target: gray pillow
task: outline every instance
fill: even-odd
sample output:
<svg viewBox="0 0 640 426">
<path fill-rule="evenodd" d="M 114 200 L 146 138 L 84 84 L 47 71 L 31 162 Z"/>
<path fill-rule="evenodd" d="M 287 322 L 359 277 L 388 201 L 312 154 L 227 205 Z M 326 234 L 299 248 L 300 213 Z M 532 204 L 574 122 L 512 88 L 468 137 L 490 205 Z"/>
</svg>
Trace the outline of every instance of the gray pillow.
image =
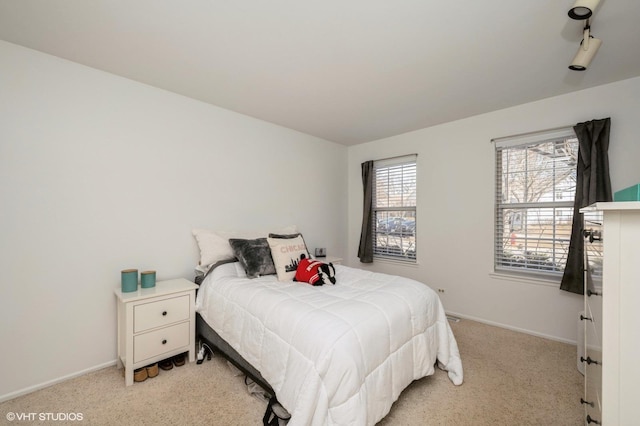
<svg viewBox="0 0 640 426">
<path fill-rule="evenodd" d="M 236 257 L 245 270 L 248 278 L 255 278 L 259 276 L 275 274 L 276 270 L 271 254 L 271 250 L 266 238 L 259 238 L 257 239 L 229 239 L 229 243 Z"/>
</svg>

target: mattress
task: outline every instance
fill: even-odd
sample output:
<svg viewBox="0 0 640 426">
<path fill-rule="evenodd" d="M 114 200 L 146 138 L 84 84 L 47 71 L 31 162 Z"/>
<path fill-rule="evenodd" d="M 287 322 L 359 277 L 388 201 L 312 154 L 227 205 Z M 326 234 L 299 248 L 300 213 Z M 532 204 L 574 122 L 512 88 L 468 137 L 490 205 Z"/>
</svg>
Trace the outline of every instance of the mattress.
<svg viewBox="0 0 640 426">
<path fill-rule="evenodd" d="M 403 390 L 414 380 L 433 374 L 436 365 L 447 372 L 452 383 L 459 386 L 463 381 L 463 370 L 457 344 L 437 294 L 425 284 L 402 277 L 371 272 L 336 264 L 336 285 L 313 286 L 293 281 L 279 282 L 274 274 L 248 280 L 238 262 L 221 265 L 208 275 L 202 283 L 196 301 L 196 310 L 207 324 L 262 375 L 276 393 L 278 400 L 291 414 L 289 425 L 374 425 L 386 415 Z"/>
</svg>

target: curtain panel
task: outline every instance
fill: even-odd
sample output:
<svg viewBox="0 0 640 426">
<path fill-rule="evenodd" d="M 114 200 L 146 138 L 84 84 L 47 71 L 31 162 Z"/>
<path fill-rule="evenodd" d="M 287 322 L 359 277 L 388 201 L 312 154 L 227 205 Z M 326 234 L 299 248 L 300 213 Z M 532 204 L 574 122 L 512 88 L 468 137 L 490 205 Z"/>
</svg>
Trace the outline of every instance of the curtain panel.
<svg viewBox="0 0 640 426">
<path fill-rule="evenodd" d="M 596 202 L 603 202 L 612 201 L 612 193 L 610 179 L 608 154 L 610 130 L 610 118 L 606 118 L 577 124 L 574 129 L 579 142 L 579 150 L 578 154 L 576 192 L 574 204 L 573 219 L 567 262 L 562 279 L 560 289 L 577 294 L 584 294 L 584 254 L 583 221 L 580 209 Z"/>
<path fill-rule="evenodd" d="M 363 215 L 360 242 L 358 251 L 358 255 L 361 263 L 373 263 L 373 226 L 372 222 L 373 200 L 373 188 L 374 160 L 361 163 L 364 199 L 363 200 Z"/>
</svg>

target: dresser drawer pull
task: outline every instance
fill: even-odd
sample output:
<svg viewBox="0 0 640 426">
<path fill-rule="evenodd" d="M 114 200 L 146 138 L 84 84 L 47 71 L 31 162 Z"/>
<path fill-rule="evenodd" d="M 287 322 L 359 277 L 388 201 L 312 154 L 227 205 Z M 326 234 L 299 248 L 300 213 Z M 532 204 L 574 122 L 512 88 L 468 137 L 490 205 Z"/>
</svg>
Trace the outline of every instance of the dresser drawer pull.
<svg viewBox="0 0 640 426">
<path fill-rule="evenodd" d="M 586 404 L 592 407 L 594 407 L 594 403 L 592 402 L 587 401 L 582 398 L 580 400 L 581 404 Z"/>
<path fill-rule="evenodd" d="M 165 339 L 161 341 L 163 342 L 162 343 L 163 345 L 167 343 L 167 340 Z"/>
<path fill-rule="evenodd" d="M 595 296 L 602 296 L 602 293 L 600 292 L 595 292 L 588 289 L 587 292 L 588 297 Z"/>
<path fill-rule="evenodd" d="M 601 425 L 601 422 L 598 421 L 590 417 L 590 415 L 587 415 L 587 423 L 590 424 L 592 423 L 597 425 Z"/>
<path fill-rule="evenodd" d="M 167 314 L 167 311 L 163 311 L 162 314 L 164 316 L 168 315 Z"/>
<path fill-rule="evenodd" d="M 591 229 L 584 229 L 583 234 L 584 238 L 588 238 L 590 243 L 592 243 L 595 241 L 602 241 L 602 235 L 600 231 Z"/>
<path fill-rule="evenodd" d="M 602 363 L 598 361 L 594 360 L 589 357 L 586 358 L 586 359 L 583 357 L 581 357 L 581 362 L 585 362 L 589 365 L 594 364 L 598 365 L 602 365 Z"/>
<path fill-rule="evenodd" d="M 592 318 L 581 315 L 580 314 L 580 319 L 583 320 L 593 321 L 593 319 Z"/>
</svg>

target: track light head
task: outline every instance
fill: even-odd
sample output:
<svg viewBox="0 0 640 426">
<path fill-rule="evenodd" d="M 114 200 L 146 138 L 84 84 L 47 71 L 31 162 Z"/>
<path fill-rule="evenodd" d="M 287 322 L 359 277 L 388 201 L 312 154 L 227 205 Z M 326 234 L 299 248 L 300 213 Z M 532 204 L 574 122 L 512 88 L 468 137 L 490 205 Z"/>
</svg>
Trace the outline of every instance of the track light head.
<svg viewBox="0 0 640 426">
<path fill-rule="evenodd" d="M 584 30 L 584 36 L 577 53 L 568 69 L 576 71 L 585 71 L 590 64 L 593 58 L 596 54 L 602 43 L 601 39 L 597 39 L 590 35 L 590 27 L 586 26 Z"/>
<path fill-rule="evenodd" d="M 589 19 L 592 15 L 601 0 L 576 0 L 574 5 L 568 12 L 569 17 L 576 20 L 582 20 Z"/>
</svg>

